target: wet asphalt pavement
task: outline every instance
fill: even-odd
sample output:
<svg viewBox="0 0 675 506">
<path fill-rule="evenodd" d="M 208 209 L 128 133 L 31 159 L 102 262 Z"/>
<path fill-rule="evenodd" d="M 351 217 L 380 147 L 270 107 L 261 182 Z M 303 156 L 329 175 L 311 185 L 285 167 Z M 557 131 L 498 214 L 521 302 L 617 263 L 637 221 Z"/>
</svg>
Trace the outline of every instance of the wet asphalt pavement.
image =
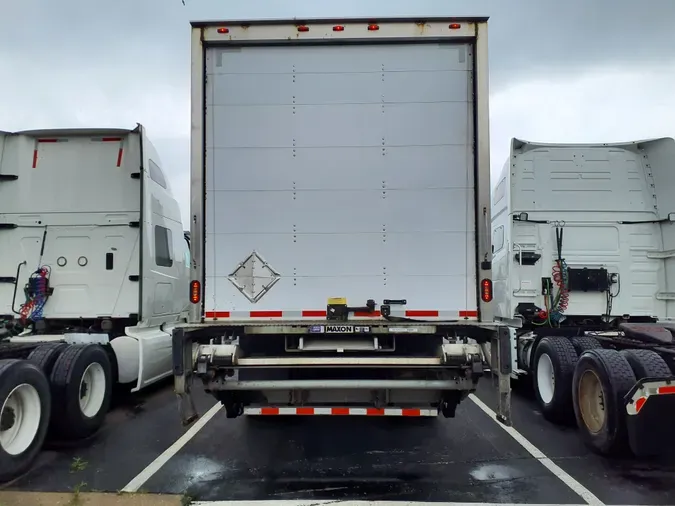
<svg viewBox="0 0 675 506">
<path fill-rule="evenodd" d="M 526 504 L 584 504 L 582 499 L 511 437 L 469 399 L 459 407 L 456 419 L 411 419 L 344 417 L 297 417 L 285 419 L 253 420 L 243 417 L 229 421 L 222 410 L 140 488 L 146 492 L 185 494 L 197 500 L 334 499 L 515 503 Z M 186 431 L 180 425 L 176 402 L 169 382 L 149 392 L 119 402 L 100 433 L 92 439 L 72 447 L 45 450 L 32 472 L 8 485 L 7 489 L 42 491 L 119 491 Z M 541 417 L 527 387 L 514 391 L 512 414 L 515 428 L 548 457 L 606 504 L 675 505 L 675 455 L 659 461 L 609 460 L 593 454 L 579 441 L 574 428 L 553 426 Z M 493 407 L 495 398 L 487 377 L 479 389 L 478 397 Z M 202 415 L 216 402 L 200 392 L 195 399 Z"/>
</svg>

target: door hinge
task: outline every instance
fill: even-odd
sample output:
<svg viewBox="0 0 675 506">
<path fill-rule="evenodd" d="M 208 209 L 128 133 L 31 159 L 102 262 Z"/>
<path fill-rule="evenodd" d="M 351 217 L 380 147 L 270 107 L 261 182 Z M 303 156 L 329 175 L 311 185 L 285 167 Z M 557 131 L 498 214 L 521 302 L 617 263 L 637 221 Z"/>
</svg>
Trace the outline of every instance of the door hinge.
<svg viewBox="0 0 675 506">
<path fill-rule="evenodd" d="M 3 283 L 16 284 L 17 278 L 15 277 L 0 277 L 0 283 Z"/>
<path fill-rule="evenodd" d="M 4 174 L 0 174 L 0 182 L 11 181 L 18 180 L 18 175 Z"/>
<path fill-rule="evenodd" d="M 140 226 L 140 222 L 138 221 L 131 221 L 133 222 L 129 222 L 129 227 L 134 228 L 139 228 Z"/>
<path fill-rule="evenodd" d="M 133 179 L 140 179 L 141 175 L 141 173 L 139 172 L 134 172 L 130 174 L 130 177 Z"/>
<path fill-rule="evenodd" d="M 129 278 L 130 281 L 137 282 L 140 280 L 140 276 L 138 275 L 130 275 Z"/>
<path fill-rule="evenodd" d="M 0 229 L 13 229 L 18 228 L 18 225 L 13 223 L 0 223 Z"/>
</svg>

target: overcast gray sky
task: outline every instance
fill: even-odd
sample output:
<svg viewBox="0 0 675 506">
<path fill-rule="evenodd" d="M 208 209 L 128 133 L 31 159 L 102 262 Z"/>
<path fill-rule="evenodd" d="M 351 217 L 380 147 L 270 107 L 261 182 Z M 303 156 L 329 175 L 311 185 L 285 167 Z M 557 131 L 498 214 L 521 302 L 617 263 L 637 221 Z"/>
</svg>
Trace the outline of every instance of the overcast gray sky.
<svg viewBox="0 0 675 506">
<path fill-rule="evenodd" d="M 491 133 L 493 175 L 498 173 L 507 155 L 510 137 L 549 142 L 606 142 L 675 135 L 675 24 L 675 0 L 463 0 L 284 0 L 185 0 L 185 7 L 180 0 L 9 0 L 3 3 L 0 27 L 0 130 L 60 127 L 97 126 L 133 127 L 137 121 L 145 125 L 159 153 L 182 207 L 184 224 L 188 215 L 189 113 L 189 21 L 200 19 L 236 19 L 361 16 L 490 15 Z"/>
</svg>

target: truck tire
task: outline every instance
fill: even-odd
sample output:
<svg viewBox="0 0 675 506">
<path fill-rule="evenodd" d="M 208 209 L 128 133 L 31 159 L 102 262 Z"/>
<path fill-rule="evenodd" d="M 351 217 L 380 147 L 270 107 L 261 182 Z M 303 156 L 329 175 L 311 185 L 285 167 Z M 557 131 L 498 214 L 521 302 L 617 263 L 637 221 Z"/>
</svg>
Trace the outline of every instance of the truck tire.
<svg viewBox="0 0 675 506">
<path fill-rule="evenodd" d="M 22 343 L 4 342 L 0 344 L 0 355 L 5 359 L 25 359 L 36 346 L 35 344 L 31 343 Z"/>
<path fill-rule="evenodd" d="M 536 396 L 544 417 L 551 421 L 559 423 L 569 422 L 573 420 L 572 412 L 572 380 L 577 359 L 577 355 L 572 344 L 567 338 L 559 337 L 544 337 L 539 342 L 535 351 L 533 363 L 533 376 Z"/>
<path fill-rule="evenodd" d="M 652 350 L 642 349 L 627 349 L 620 352 L 622 356 L 626 359 L 634 373 L 637 380 L 650 377 L 669 377 L 673 376 L 672 372 L 662 357 Z"/>
<path fill-rule="evenodd" d="M 68 346 L 58 358 L 51 373 L 51 387 L 53 403 L 61 407 L 54 414 L 51 426 L 55 435 L 64 439 L 83 439 L 95 433 L 102 425 L 110 405 L 112 391 L 111 366 L 108 354 L 101 346 L 94 344 Z"/>
<path fill-rule="evenodd" d="M 51 398 L 48 380 L 40 368 L 30 361 L 13 359 L 0 360 L 0 483 L 17 477 L 28 470 L 41 448 L 46 436 L 50 420 Z"/>
<path fill-rule="evenodd" d="M 585 336 L 571 337 L 571 342 L 578 356 L 582 355 L 586 351 L 594 349 L 599 349 L 603 347 L 598 340 L 594 338 Z"/>
<path fill-rule="evenodd" d="M 630 365 L 624 356 L 616 350 L 608 349 L 595 349 L 583 353 L 575 369 L 573 383 L 573 391 L 574 411 L 581 436 L 585 443 L 598 453 L 606 455 L 625 454 L 628 448 L 626 421 L 623 411 L 623 398 L 637 381 Z"/>
<path fill-rule="evenodd" d="M 40 367 L 47 377 L 49 377 L 56 361 L 65 348 L 69 345 L 65 343 L 50 343 L 46 344 L 43 344 L 34 349 L 29 355 L 28 359 Z"/>
</svg>

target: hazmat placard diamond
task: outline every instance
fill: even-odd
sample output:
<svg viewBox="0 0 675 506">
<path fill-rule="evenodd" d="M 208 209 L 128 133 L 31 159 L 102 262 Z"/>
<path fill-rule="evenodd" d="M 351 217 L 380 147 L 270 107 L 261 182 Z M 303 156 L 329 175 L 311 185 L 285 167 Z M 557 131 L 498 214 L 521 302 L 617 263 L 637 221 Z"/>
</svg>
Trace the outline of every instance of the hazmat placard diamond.
<svg viewBox="0 0 675 506">
<path fill-rule="evenodd" d="M 276 271 L 254 250 L 246 259 L 241 262 L 238 266 L 228 277 L 229 281 L 250 301 L 255 303 L 261 299 L 280 278 L 280 274 Z"/>
</svg>

